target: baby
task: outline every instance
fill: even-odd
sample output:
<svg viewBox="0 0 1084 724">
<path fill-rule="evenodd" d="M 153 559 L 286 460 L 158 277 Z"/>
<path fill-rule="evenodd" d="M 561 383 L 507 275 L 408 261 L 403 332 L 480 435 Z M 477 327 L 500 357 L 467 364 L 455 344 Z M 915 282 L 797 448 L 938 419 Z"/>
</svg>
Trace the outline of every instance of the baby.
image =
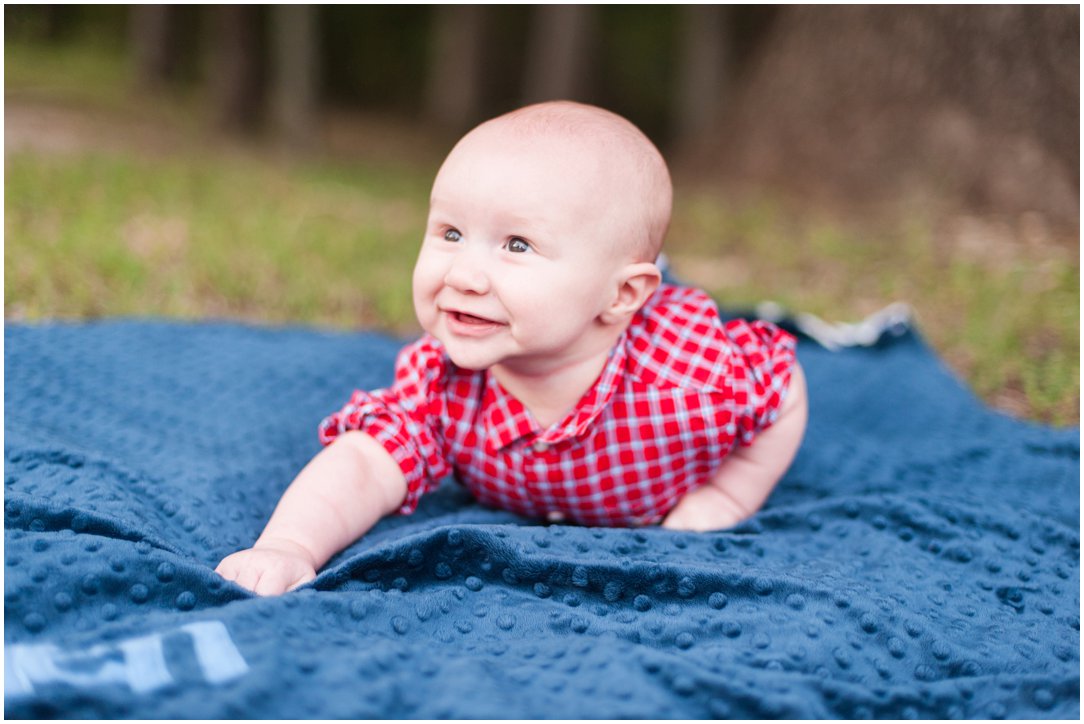
<svg viewBox="0 0 1084 724">
<path fill-rule="evenodd" d="M 458 142 L 441 167 L 433 185 L 427 226 L 413 276 L 413 306 L 426 335 L 400 352 L 391 388 L 354 394 L 346 406 L 320 423 L 321 450 L 289 486 L 254 547 L 225 557 L 216 571 L 261 595 L 278 594 L 308 582 L 331 557 L 366 533 L 383 515 L 413 512 L 420 497 L 451 472 L 483 503 L 552 522 L 703 530 L 729 528 L 758 510 L 791 463 L 804 433 L 807 411 L 805 384 L 792 337 L 767 322 L 721 321 L 713 301 L 701 291 L 663 284 L 655 261 L 670 221 L 672 190 L 667 166 L 655 146 L 630 122 L 608 111 L 574 102 L 531 105 L 480 125 Z"/>
</svg>

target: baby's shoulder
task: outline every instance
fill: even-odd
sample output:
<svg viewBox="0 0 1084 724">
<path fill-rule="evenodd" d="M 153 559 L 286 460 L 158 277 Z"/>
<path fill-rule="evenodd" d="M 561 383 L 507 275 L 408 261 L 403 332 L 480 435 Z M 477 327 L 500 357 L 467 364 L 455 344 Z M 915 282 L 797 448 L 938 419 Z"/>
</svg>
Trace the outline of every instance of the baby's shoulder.
<svg viewBox="0 0 1084 724">
<path fill-rule="evenodd" d="M 647 330 L 656 330 L 668 327 L 694 327 L 713 328 L 721 323 L 716 303 L 709 294 L 699 288 L 666 284 L 662 284 L 640 311 L 643 327 Z"/>
<path fill-rule="evenodd" d="M 629 371 L 644 384 L 659 387 L 678 387 L 694 390 L 717 389 L 725 377 L 729 347 L 726 343 L 723 324 L 714 300 L 701 289 L 663 284 L 635 317 L 627 332 L 626 343 Z"/>
<path fill-rule="evenodd" d="M 659 387 L 675 387 L 704 392 L 727 390 L 736 367 L 754 367 L 772 362 L 773 358 L 793 352 L 794 339 L 773 324 L 758 320 L 722 319 L 715 301 L 704 291 L 695 288 L 663 285 L 638 314 L 629 328 L 627 339 L 630 371 L 644 383 Z"/>
</svg>

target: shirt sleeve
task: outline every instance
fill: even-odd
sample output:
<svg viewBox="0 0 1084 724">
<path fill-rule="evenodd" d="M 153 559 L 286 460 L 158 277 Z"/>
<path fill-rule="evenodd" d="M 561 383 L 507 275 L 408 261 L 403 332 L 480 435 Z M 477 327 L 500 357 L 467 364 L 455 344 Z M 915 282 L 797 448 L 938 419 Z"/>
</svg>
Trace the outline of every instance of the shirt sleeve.
<svg viewBox="0 0 1084 724">
<path fill-rule="evenodd" d="M 344 432 L 354 430 L 365 432 L 381 443 L 399 465 L 406 479 L 407 495 L 398 513 L 409 514 L 415 510 L 422 495 L 434 489 L 450 470 L 444 455 L 444 439 L 441 421 L 442 391 L 444 376 L 444 352 L 437 341 L 427 336 L 403 349 L 397 358 L 394 382 L 391 387 L 368 392 L 356 390 L 342 409 L 330 415 L 320 423 L 318 433 L 321 444 L 328 445 Z"/>
<path fill-rule="evenodd" d="M 772 323 L 761 321 L 732 320 L 724 325 L 723 335 L 732 347 L 729 366 L 728 383 L 735 410 L 736 438 L 742 445 L 749 446 L 758 434 L 772 425 L 777 419 L 788 390 L 796 358 L 796 339 Z"/>
</svg>

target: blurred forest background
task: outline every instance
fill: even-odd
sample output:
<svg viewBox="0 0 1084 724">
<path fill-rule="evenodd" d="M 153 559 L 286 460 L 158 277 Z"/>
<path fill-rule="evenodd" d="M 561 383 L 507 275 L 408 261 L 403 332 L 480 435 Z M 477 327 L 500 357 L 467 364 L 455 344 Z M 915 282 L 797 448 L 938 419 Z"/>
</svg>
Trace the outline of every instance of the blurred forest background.
<svg viewBox="0 0 1084 724">
<path fill-rule="evenodd" d="M 460 134 L 478 122 L 528 102 L 564 97 L 602 105 L 629 117 L 654 139 L 670 161 L 676 187 L 675 214 L 667 247 L 677 276 L 709 289 L 728 309 L 748 309 L 764 298 L 832 320 L 854 321 L 898 299 L 914 306 L 920 329 L 951 367 L 984 399 L 1008 413 L 1059 425 L 1079 422 L 1079 6 L 1057 6 L 407 6 L 49 6 L 5 6 L 5 318 L 14 322 L 127 315 L 214 318 L 416 334 L 409 291 L 411 269 L 425 220 L 428 188 L 443 156 Z"/>
</svg>

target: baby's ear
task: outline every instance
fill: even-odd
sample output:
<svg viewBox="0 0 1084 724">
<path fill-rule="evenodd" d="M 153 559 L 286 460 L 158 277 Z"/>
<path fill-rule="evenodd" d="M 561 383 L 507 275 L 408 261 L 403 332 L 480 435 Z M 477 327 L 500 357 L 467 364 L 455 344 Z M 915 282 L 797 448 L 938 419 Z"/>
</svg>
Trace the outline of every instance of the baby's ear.
<svg viewBox="0 0 1084 724">
<path fill-rule="evenodd" d="M 661 281 L 661 274 L 654 263 L 646 262 L 627 264 L 618 278 L 617 292 L 612 302 L 599 317 L 605 324 L 615 324 L 624 323 L 638 311 L 658 287 Z"/>
</svg>

